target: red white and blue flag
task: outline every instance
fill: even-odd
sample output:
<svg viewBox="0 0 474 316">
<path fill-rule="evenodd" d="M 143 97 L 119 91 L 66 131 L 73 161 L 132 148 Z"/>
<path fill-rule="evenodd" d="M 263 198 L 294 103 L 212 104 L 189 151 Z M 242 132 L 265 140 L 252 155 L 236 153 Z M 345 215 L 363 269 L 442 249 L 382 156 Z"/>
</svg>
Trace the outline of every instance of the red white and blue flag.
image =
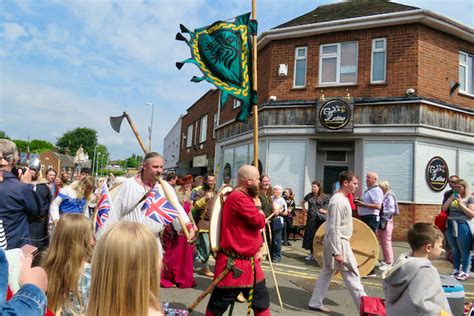
<svg viewBox="0 0 474 316">
<path fill-rule="evenodd" d="M 173 206 L 166 198 L 160 195 L 157 188 L 153 188 L 148 195 L 141 209 L 141 210 L 145 212 L 145 216 L 150 218 L 155 221 L 164 225 L 170 224 L 179 214 L 177 210 Z"/>
<path fill-rule="evenodd" d="M 101 186 L 100 189 L 99 199 L 97 205 L 96 220 L 95 231 L 97 232 L 104 225 L 106 221 L 109 217 L 110 210 L 112 209 L 112 201 L 108 190 L 107 183 L 106 181 L 103 181 Z"/>
</svg>

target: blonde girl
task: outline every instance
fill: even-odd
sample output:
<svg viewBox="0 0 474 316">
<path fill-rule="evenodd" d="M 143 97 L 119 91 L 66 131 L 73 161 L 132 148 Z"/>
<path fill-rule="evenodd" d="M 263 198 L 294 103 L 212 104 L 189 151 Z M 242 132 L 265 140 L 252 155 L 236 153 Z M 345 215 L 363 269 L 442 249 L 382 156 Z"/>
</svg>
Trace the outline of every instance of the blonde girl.
<svg viewBox="0 0 474 316">
<path fill-rule="evenodd" d="M 77 315 L 84 314 L 87 304 L 89 293 L 91 268 L 90 263 L 92 255 L 94 240 L 91 223 L 89 219 L 79 214 L 67 214 L 60 219 L 52 236 L 51 243 L 43 259 L 43 266 L 48 276 L 48 288 L 47 292 L 48 304 L 48 308 L 57 315 Z"/>
<path fill-rule="evenodd" d="M 124 316 L 135 315 L 148 316 L 163 315 L 158 297 L 160 282 L 160 255 L 156 237 L 145 225 L 134 222 L 122 221 L 112 225 L 104 234 L 96 245 L 92 262 L 92 278 L 90 298 L 86 315 L 95 316 Z"/>
</svg>

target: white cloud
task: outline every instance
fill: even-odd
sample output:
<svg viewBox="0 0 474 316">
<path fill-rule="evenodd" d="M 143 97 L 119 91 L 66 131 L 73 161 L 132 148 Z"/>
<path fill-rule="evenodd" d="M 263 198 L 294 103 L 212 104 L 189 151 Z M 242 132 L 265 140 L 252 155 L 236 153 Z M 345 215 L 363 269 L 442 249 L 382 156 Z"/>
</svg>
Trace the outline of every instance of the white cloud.
<svg viewBox="0 0 474 316">
<path fill-rule="evenodd" d="M 28 36 L 28 35 L 27 31 L 25 27 L 19 24 L 10 22 L 6 22 L 1 24 L 2 31 L 2 35 L 5 41 L 9 42 L 14 41 L 15 41 L 20 38 Z"/>
</svg>

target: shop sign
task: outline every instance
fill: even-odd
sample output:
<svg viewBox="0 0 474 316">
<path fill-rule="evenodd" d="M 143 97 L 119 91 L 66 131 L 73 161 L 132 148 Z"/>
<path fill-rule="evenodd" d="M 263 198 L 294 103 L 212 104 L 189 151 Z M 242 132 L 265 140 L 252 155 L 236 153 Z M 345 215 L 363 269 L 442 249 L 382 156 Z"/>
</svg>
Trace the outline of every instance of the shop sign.
<svg viewBox="0 0 474 316">
<path fill-rule="evenodd" d="M 437 191 L 442 191 L 446 186 L 448 181 L 449 173 L 448 166 L 444 159 L 438 156 L 434 156 L 428 163 L 426 167 L 426 179 L 429 186 L 432 190 Z"/>
<path fill-rule="evenodd" d="M 339 99 L 333 99 L 323 103 L 319 111 L 319 119 L 322 125 L 328 129 L 333 130 L 337 130 L 342 128 L 350 122 L 351 118 L 351 109 L 348 103 L 343 100 Z"/>
<path fill-rule="evenodd" d="M 206 155 L 199 155 L 201 156 L 197 156 L 193 157 L 193 167 L 207 167 L 208 162 L 207 157 Z"/>
</svg>

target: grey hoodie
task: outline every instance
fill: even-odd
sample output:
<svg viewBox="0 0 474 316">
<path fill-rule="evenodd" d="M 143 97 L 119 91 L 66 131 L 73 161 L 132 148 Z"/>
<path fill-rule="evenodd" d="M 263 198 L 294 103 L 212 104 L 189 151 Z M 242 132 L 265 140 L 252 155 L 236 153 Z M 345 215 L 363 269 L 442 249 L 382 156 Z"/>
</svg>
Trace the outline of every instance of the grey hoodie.
<svg viewBox="0 0 474 316">
<path fill-rule="evenodd" d="M 388 316 L 395 315 L 409 315 L 438 316 L 441 310 L 451 314 L 451 312 L 447 299 L 442 287 L 441 281 L 437 270 L 428 259 L 408 256 L 411 255 L 407 253 L 401 255 L 390 269 L 384 272 L 383 277 L 383 285 L 386 301 L 386 311 Z"/>
</svg>

